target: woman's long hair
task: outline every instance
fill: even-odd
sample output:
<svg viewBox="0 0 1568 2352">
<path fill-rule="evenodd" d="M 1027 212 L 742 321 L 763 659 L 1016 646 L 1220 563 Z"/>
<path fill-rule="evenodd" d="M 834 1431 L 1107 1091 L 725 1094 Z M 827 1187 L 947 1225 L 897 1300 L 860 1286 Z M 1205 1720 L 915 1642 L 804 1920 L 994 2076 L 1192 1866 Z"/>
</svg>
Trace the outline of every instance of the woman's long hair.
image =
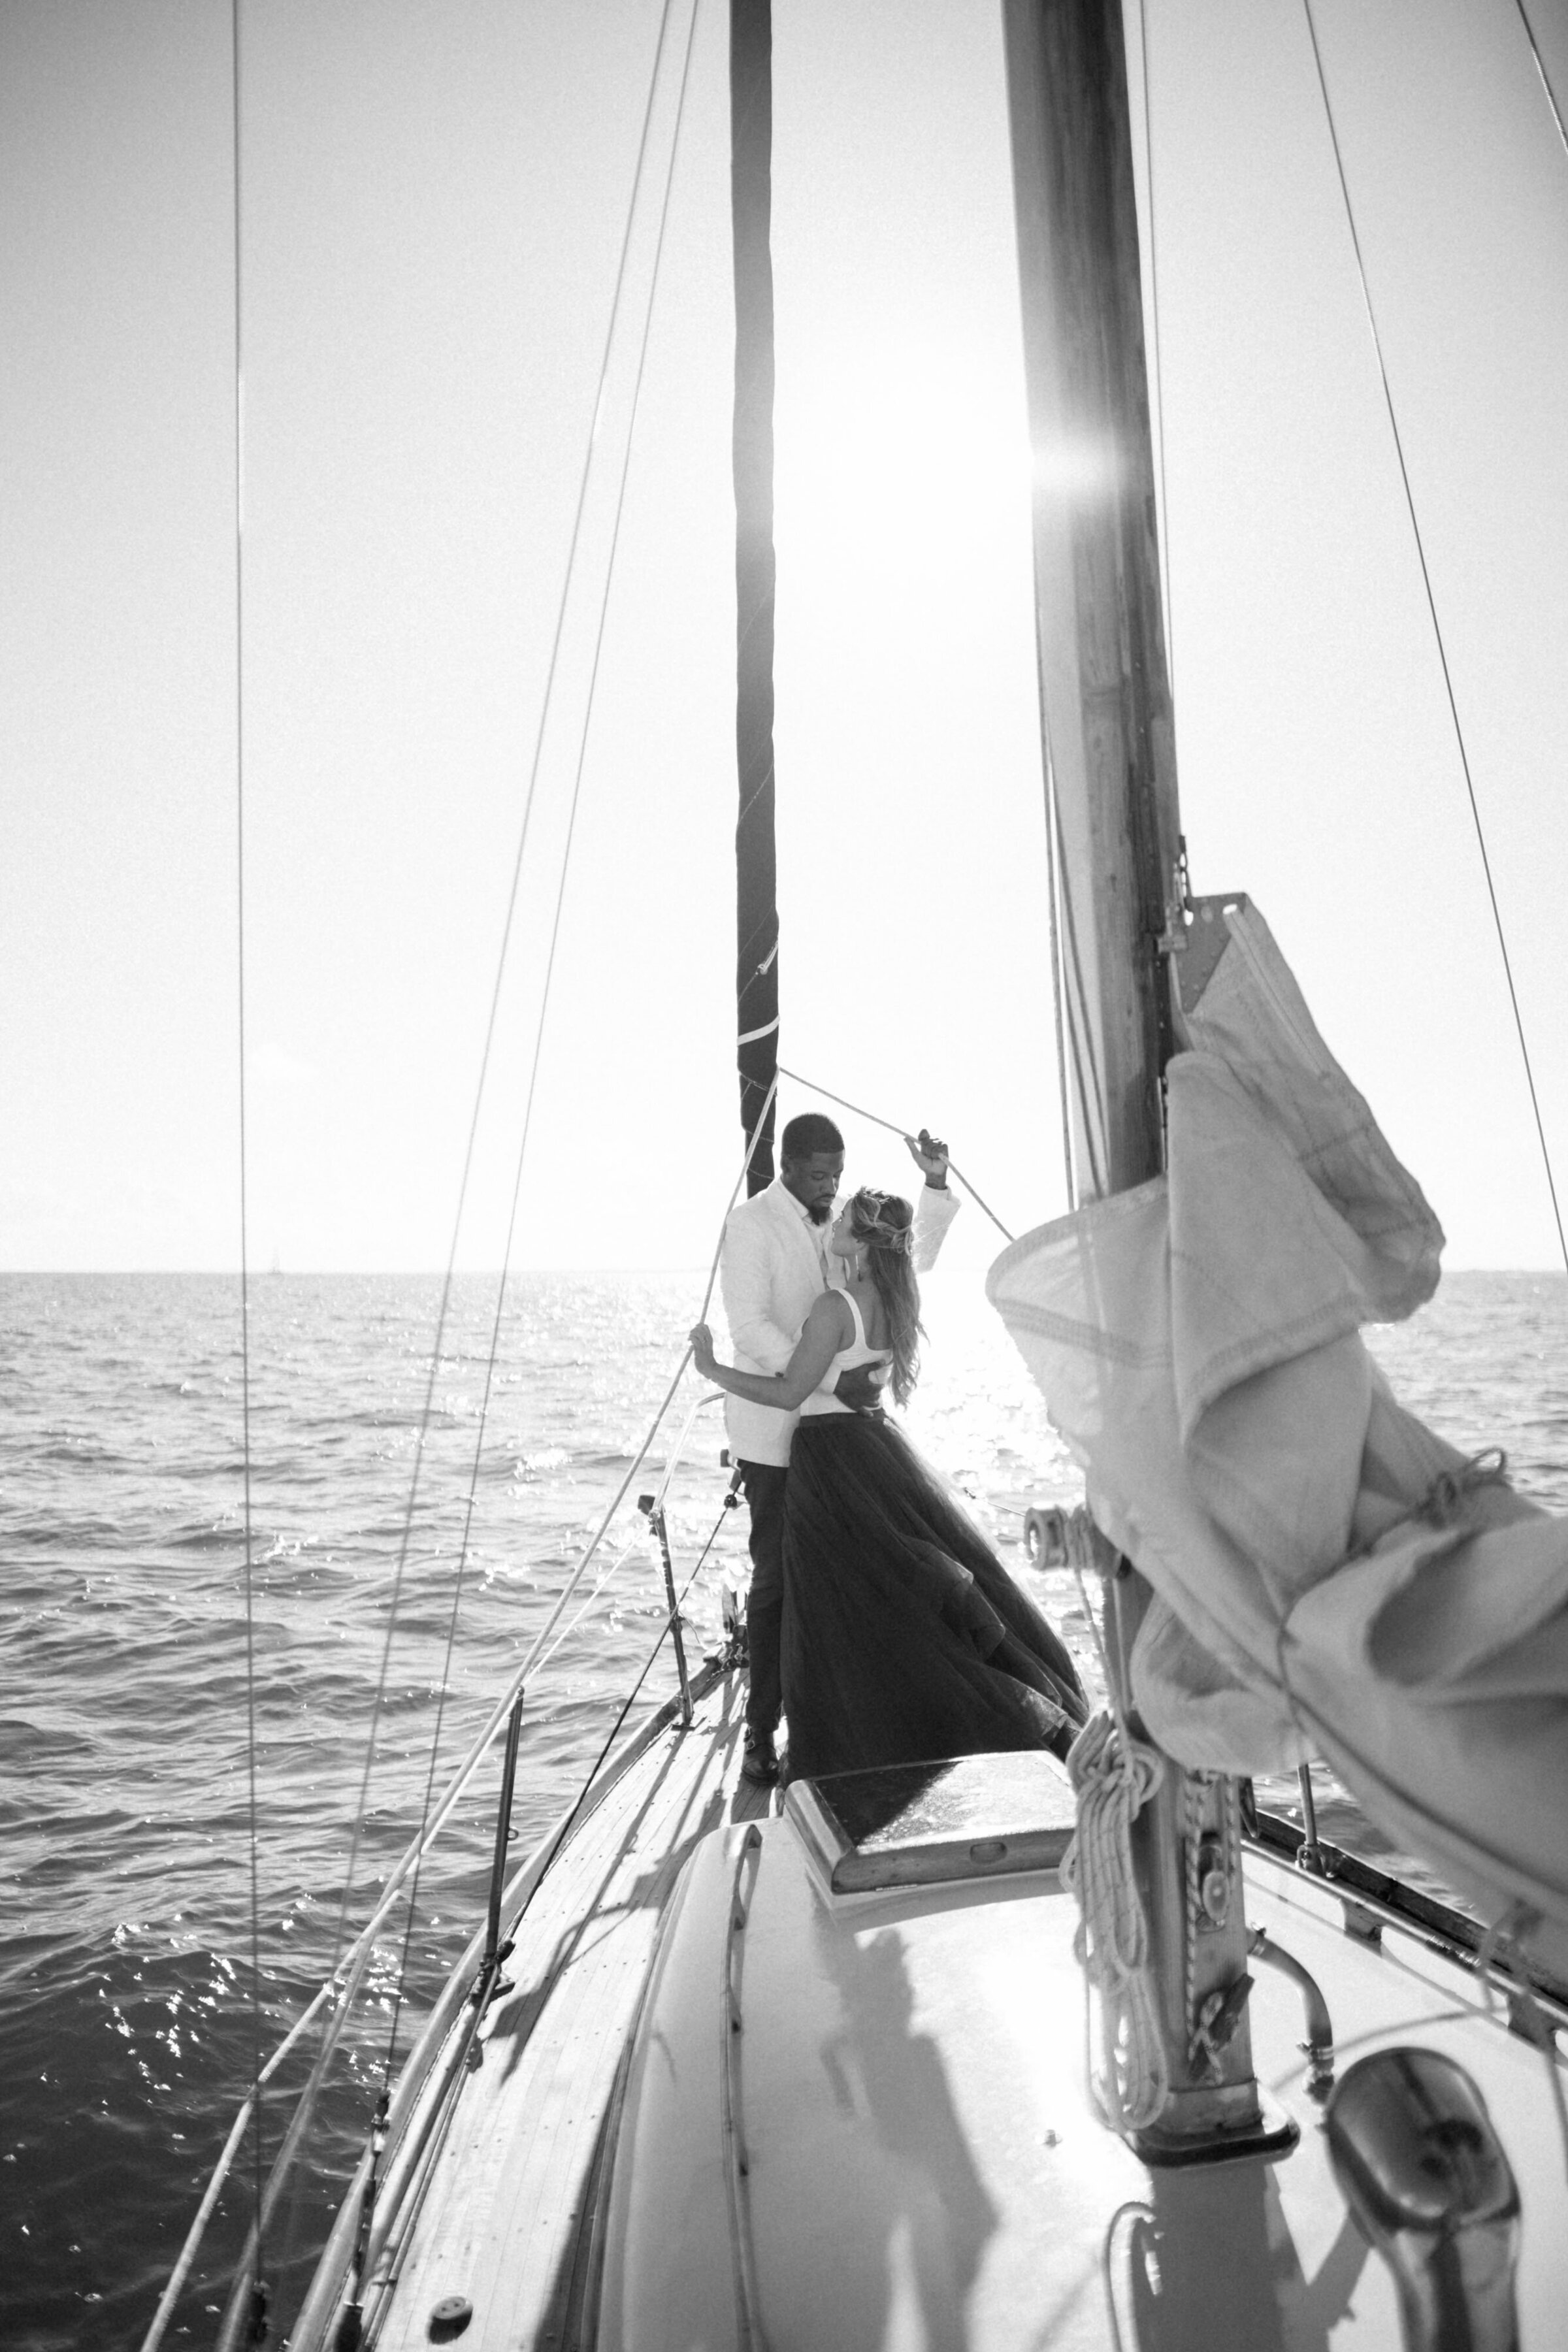
<svg viewBox="0 0 1568 2352">
<path fill-rule="evenodd" d="M 890 1383 L 896 1402 L 902 1407 L 912 1392 L 919 1370 L 918 1343 L 924 1335 L 920 1320 L 920 1294 L 913 1265 L 913 1215 L 910 1202 L 901 1197 L 863 1187 L 848 1202 L 849 1230 L 854 1239 L 867 1247 L 868 1270 L 887 1318 L 893 1359 Z"/>
</svg>

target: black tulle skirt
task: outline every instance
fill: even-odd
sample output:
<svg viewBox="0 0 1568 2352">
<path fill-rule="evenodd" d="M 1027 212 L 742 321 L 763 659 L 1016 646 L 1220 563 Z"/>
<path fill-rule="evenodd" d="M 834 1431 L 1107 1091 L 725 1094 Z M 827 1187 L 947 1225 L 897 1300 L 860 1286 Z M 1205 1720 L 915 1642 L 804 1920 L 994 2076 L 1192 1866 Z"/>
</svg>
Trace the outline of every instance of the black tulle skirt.
<svg viewBox="0 0 1568 2352">
<path fill-rule="evenodd" d="M 1080 1683 L 1063 1643 L 895 1425 L 879 1413 L 807 1416 L 794 1433 L 785 1497 L 781 1665 L 791 1779 L 987 1751 L 1047 1747 L 1064 1756 L 1087 1712 Z"/>
</svg>

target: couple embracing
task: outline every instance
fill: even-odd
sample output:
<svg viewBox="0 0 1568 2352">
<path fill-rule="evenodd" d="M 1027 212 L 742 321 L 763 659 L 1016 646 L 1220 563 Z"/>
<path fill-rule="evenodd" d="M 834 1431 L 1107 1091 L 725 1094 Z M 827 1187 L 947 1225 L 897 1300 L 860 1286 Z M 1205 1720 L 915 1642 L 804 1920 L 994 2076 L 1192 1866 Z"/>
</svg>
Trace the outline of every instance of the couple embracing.
<svg viewBox="0 0 1568 2352">
<path fill-rule="evenodd" d="M 756 1782 L 776 1778 L 775 1737 L 782 1705 L 788 1722 L 790 1778 L 999 1749 L 1049 1747 L 1063 1756 L 1086 1712 L 1080 1685 L 1065 1645 L 881 1408 L 885 1392 L 905 1404 L 916 1381 L 921 1328 L 917 1268 L 930 1268 L 954 1213 L 944 1147 L 926 1134 L 905 1139 L 924 1177 L 917 1210 L 901 1197 L 863 1187 L 834 1213 L 845 1152 L 838 1129 L 823 1115 L 805 1114 L 784 1128 L 779 1178 L 731 1213 L 721 1264 L 722 1299 L 740 1364 L 719 1365 L 705 1324 L 690 1334 L 697 1369 L 729 1392 L 729 1436 L 750 1506 L 752 1578 L 748 1613 L 751 1678 L 743 1773 Z"/>
</svg>

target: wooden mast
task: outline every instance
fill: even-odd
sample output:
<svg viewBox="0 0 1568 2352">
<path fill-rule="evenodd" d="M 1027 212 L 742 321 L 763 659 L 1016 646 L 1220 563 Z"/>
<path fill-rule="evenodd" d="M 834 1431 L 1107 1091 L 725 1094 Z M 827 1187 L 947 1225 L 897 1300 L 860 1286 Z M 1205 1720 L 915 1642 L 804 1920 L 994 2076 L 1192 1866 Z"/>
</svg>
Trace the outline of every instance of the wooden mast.
<svg viewBox="0 0 1568 2352">
<path fill-rule="evenodd" d="M 737 822 L 737 1052 L 742 1130 L 749 1140 L 768 1104 L 747 1171 L 748 1192 L 753 1193 L 772 1181 L 774 1107 L 768 1097 L 776 1075 L 778 1034 L 778 929 L 774 838 L 773 664 L 775 562 L 773 531 L 773 306 L 771 259 L 771 0 L 731 0 L 731 204 L 735 304 L 733 475 L 736 509 L 738 817 Z"/>
<path fill-rule="evenodd" d="M 1038 654 L 1046 755 L 1061 854 L 1062 956 L 1079 1196 L 1096 1197 L 1141 1183 L 1163 1167 L 1160 1076 L 1172 1047 L 1168 982 L 1159 940 L 1169 932 L 1180 843 L 1172 715 L 1161 607 L 1136 214 L 1120 0 L 1004 0 L 1034 491 L 1033 516 Z"/>
<path fill-rule="evenodd" d="M 1033 530 L 1045 765 L 1059 848 L 1060 934 L 1078 1196 L 1118 1193 L 1158 1175 L 1164 1165 L 1161 1078 L 1174 1045 L 1169 957 L 1184 946 L 1180 822 L 1160 590 L 1152 451 L 1144 362 L 1142 285 L 1121 0 L 1003 0 L 1033 467 Z M 1145 1909 L 1170 2094 L 1157 2120 L 1131 2135 L 1140 2154 L 1155 2165 L 1208 2161 L 1222 2153 L 1280 2154 L 1296 2137 L 1289 2120 L 1265 2111 L 1252 2074 L 1236 1783 L 1185 1773 L 1167 1756 L 1159 1790 L 1132 1822 L 1132 1858 Z M 1133 1737 L 1148 1739 L 1132 1706 L 1129 1659 L 1150 1589 L 1124 1560 L 1107 1587 L 1108 1658 Z"/>
</svg>

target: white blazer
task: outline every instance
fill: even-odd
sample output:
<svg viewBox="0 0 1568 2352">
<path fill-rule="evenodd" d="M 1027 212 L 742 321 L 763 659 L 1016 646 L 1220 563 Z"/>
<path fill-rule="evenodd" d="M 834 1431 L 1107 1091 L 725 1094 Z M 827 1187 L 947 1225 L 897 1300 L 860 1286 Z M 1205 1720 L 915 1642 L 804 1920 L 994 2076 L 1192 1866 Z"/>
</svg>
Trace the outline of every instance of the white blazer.
<svg viewBox="0 0 1568 2352">
<path fill-rule="evenodd" d="M 829 1284 L 826 1247 L 831 1222 L 815 1226 L 802 1205 L 777 1177 L 769 1186 L 735 1208 L 727 1221 L 720 1266 L 721 1290 L 737 1369 L 774 1375 L 786 1369 L 810 1307 Z M 726 1426 L 731 1458 L 785 1466 L 798 1413 L 726 1397 Z M 933 1263 L 959 1203 L 951 1189 L 921 1185 L 914 1218 L 914 1261 L 917 1272 L 926 1272 Z"/>
</svg>

